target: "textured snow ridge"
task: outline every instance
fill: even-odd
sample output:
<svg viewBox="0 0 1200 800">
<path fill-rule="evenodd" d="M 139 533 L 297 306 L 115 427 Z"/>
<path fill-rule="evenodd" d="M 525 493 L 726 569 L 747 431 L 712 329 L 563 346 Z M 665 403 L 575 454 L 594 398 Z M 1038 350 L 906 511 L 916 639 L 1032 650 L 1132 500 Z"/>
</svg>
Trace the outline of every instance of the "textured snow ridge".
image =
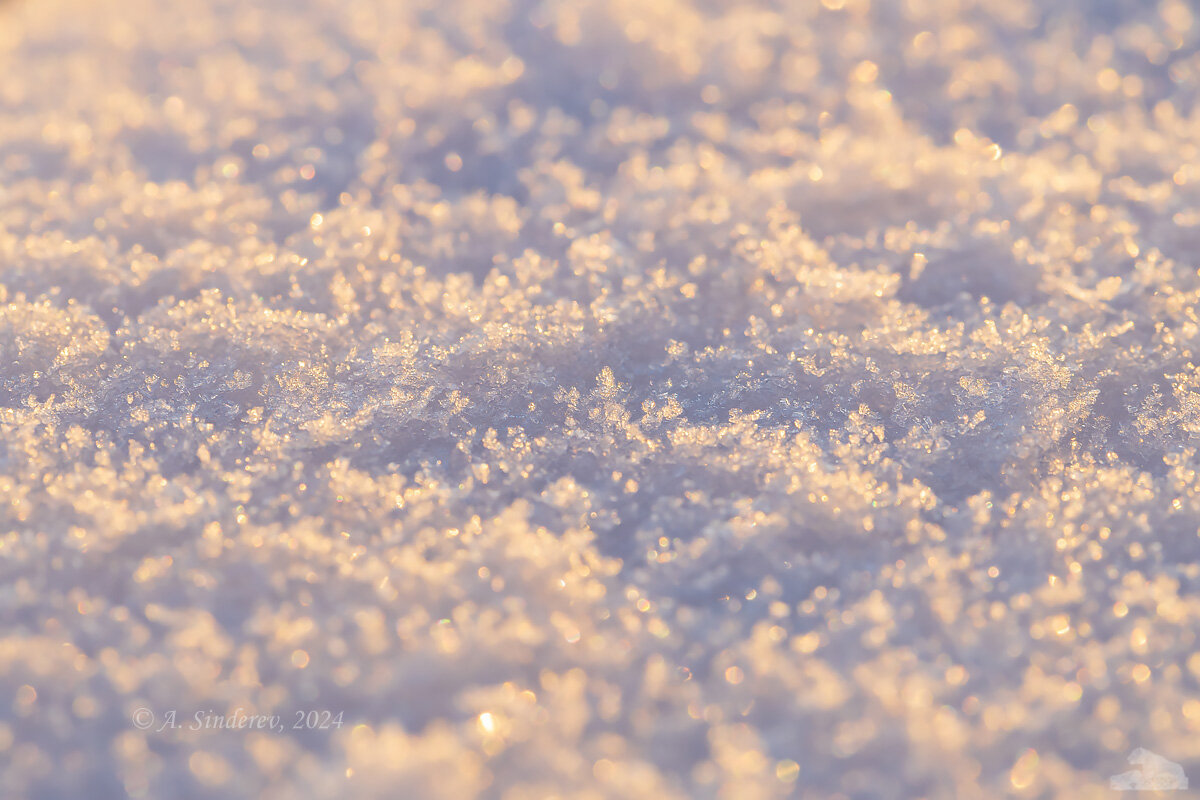
<svg viewBox="0 0 1200 800">
<path fill-rule="evenodd" d="M 1180 0 L 11 0 L 0 5 L 0 788 L 3 798 L 393 798 L 439 800 L 1103 797 L 1138 747 L 1200 779 L 1200 372 L 1199 18 Z M 237 726 L 240 715 L 278 716 L 282 728 Z M 235 727 L 194 727 L 196 713 Z"/>
</svg>

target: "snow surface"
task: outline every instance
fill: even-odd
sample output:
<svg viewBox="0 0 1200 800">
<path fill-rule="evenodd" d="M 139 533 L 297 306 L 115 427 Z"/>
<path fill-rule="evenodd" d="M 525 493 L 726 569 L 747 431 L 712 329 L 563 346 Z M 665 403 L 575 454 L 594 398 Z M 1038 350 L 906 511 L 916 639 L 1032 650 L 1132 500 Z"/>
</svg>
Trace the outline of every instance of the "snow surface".
<svg viewBox="0 0 1200 800">
<path fill-rule="evenodd" d="M 1200 780 L 1200 372 L 1200 208 L 1199 21 L 1183 0 L 10 0 L 0 5 L 0 790 L 4 798 L 399 798 L 425 800 L 1104 797 L 1135 746 L 1174 760 Z M 277 715 L 287 730 L 139 730 L 137 712 Z M 340 712 L 341 728 L 291 730 L 297 711 Z"/>
</svg>

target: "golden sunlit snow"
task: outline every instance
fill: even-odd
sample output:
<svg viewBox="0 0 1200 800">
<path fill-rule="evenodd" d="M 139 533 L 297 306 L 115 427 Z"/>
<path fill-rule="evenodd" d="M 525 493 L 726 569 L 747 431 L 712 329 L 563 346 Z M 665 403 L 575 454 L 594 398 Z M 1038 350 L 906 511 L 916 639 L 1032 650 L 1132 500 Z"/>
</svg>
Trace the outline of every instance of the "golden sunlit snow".
<svg viewBox="0 0 1200 800">
<path fill-rule="evenodd" d="M 0 796 L 18 798 L 396 798 L 434 800 L 1110 797 L 1109 778 L 1158 753 L 1200 781 L 1200 316 L 1200 20 L 1183 0 L 6 0 L 0 7 Z"/>
</svg>

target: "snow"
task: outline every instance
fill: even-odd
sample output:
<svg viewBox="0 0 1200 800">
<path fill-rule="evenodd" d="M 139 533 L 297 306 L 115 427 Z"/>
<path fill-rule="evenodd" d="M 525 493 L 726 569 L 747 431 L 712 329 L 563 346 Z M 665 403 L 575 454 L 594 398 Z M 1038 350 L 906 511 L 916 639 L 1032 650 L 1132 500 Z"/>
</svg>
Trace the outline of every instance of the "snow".
<svg viewBox="0 0 1200 800">
<path fill-rule="evenodd" d="M 1200 264 L 1199 20 L 1184 0 L 650 0 L 194 0 L 7 0 L 0 7 L 0 778 L 4 796 L 36 798 L 405 798 L 437 800 L 1102 797 L 1138 747 L 1200 775 L 1200 370 Z M 282 727 L 215 727 L 261 714 Z"/>
</svg>

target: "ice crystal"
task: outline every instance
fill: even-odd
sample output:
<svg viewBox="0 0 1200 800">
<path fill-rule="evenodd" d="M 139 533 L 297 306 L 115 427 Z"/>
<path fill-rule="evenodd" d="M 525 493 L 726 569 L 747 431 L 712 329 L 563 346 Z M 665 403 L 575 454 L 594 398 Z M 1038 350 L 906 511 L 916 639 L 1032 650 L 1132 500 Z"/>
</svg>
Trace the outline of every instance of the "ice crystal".
<svg viewBox="0 0 1200 800">
<path fill-rule="evenodd" d="M 481 798 L 1086 797 L 1102 792 L 1135 746 L 1159 753 L 1200 776 L 1197 628 L 1200 573 L 1199 171 L 1197 18 L 1182 0 L 716 2 L 707 0 L 104 2 L 10 0 L 0 6 L 0 744 L 0 787 L 11 797 Z M 140 729 L 138 712 L 279 715 L 287 730 Z M 339 712 L 340 728 L 292 730 L 296 712 Z"/>
</svg>

